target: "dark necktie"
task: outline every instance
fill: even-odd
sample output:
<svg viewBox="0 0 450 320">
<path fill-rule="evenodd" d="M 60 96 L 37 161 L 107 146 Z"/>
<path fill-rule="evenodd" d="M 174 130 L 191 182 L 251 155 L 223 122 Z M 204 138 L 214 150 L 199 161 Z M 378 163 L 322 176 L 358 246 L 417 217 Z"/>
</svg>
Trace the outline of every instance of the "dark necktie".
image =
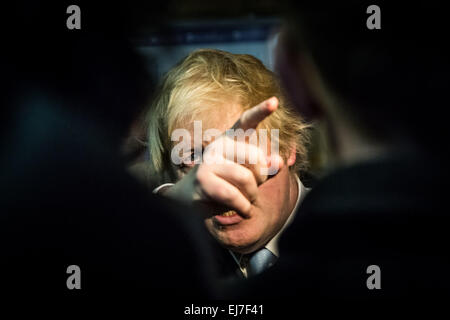
<svg viewBox="0 0 450 320">
<path fill-rule="evenodd" d="M 250 277 L 259 274 L 272 266 L 276 262 L 277 258 L 271 251 L 265 248 L 263 248 L 253 253 L 248 255 L 248 262 L 246 270 L 247 272 L 247 277 Z"/>
</svg>

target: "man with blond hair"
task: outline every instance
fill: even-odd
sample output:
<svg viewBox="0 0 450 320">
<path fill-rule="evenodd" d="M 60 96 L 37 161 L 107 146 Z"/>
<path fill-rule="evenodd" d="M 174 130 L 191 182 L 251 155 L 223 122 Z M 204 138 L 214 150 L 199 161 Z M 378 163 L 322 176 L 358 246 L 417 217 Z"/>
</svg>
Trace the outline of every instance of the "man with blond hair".
<svg viewBox="0 0 450 320">
<path fill-rule="evenodd" d="M 249 277 L 260 273 L 274 264 L 278 256 L 278 238 L 293 218 L 299 203 L 307 191 L 297 175 L 307 168 L 306 144 L 308 137 L 308 127 L 290 107 L 284 97 L 275 75 L 257 59 L 249 55 L 234 54 L 217 50 L 205 49 L 193 52 L 167 74 L 147 118 L 148 122 L 151 179 L 160 185 L 153 191 L 206 209 L 205 224 L 208 230 L 221 246 L 229 250 L 221 264 L 223 276 Z"/>
</svg>

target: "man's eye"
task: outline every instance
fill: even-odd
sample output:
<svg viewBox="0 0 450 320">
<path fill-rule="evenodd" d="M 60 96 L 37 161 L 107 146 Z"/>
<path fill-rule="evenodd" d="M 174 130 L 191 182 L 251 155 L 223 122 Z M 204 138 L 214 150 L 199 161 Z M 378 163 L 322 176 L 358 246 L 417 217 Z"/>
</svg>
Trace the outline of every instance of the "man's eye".
<svg viewBox="0 0 450 320">
<path fill-rule="evenodd" d="M 191 165 L 187 165 L 183 163 L 178 166 L 181 171 L 185 173 L 187 173 L 191 168 L 192 170 L 192 166 Z"/>
<path fill-rule="evenodd" d="M 195 155 L 193 152 L 187 155 L 183 158 L 182 164 L 187 165 L 192 165 L 195 160 Z"/>
<path fill-rule="evenodd" d="M 197 152 L 197 153 L 193 151 L 185 157 L 184 158 L 180 166 L 181 167 L 188 167 L 188 168 L 192 167 L 196 164 L 201 160 L 203 150 L 199 152 Z"/>
</svg>

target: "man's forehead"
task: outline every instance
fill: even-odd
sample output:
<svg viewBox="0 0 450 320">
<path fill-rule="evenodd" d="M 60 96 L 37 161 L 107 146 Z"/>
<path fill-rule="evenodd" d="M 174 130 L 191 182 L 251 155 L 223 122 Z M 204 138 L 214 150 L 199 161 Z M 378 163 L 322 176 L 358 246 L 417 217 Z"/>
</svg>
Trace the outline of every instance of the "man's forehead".
<svg viewBox="0 0 450 320">
<path fill-rule="evenodd" d="M 238 120 L 243 111 L 242 107 L 236 104 L 224 104 L 218 106 L 209 108 L 196 112 L 193 116 L 187 117 L 178 122 L 175 128 L 180 128 L 185 129 L 192 133 L 194 132 L 195 122 L 197 122 L 197 126 L 201 123 L 202 132 L 209 129 L 216 129 L 222 132 L 232 127 L 234 123 Z"/>
</svg>

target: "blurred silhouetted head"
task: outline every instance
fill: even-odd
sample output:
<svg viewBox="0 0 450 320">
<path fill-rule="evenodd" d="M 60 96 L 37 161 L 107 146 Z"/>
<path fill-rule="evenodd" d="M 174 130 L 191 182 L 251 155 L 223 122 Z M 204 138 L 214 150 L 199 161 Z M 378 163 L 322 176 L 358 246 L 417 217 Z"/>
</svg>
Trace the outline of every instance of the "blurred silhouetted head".
<svg viewBox="0 0 450 320">
<path fill-rule="evenodd" d="M 125 135 L 132 120 L 149 99 L 153 87 L 151 78 L 140 58 L 134 51 L 130 39 L 142 21 L 153 21 L 155 28 L 160 23 L 164 7 L 157 3 L 135 6 L 131 3 L 92 2 L 76 1 L 81 10 L 81 30 L 69 30 L 66 26 L 66 21 L 70 14 L 66 13 L 67 7 L 73 3 L 68 1 L 50 2 L 19 2 L 6 9 L 5 18 L 2 22 L 5 42 L 2 50 L 4 57 L 2 62 L 5 66 L 6 73 L 2 73 L 2 86 L 6 94 L 1 96 L 8 108 L 3 112 L 9 118 L 13 109 L 20 105 L 19 100 L 38 92 L 57 98 L 60 107 L 95 121 L 118 137 Z"/>
<path fill-rule="evenodd" d="M 408 136 L 425 144 L 436 143 L 443 134 L 447 122 L 444 116 L 448 105 L 447 94 L 449 90 L 448 73 L 447 25 L 446 12 L 442 6 L 428 1 L 424 4 L 410 3 L 402 5 L 384 2 L 350 1 L 336 3 L 311 1 L 291 1 L 285 37 L 285 48 L 291 62 L 297 62 L 308 56 L 317 68 L 328 89 L 332 92 L 338 102 L 340 110 L 353 118 L 355 126 L 369 136 L 385 141 L 400 136 Z M 297 105 L 306 116 L 318 117 L 325 111 L 317 103 L 316 97 L 303 97 Z M 367 19 L 371 14 L 366 12 L 368 5 L 377 4 L 381 10 L 381 29 L 370 30 L 366 26 Z M 306 93 L 309 79 L 304 77 L 300 81 L 305 87 L 301 88 L 286 84 L 295 97 L 296 90 Z M 286 76 L 285 81 L 291 81 Z"/>
</svg>

